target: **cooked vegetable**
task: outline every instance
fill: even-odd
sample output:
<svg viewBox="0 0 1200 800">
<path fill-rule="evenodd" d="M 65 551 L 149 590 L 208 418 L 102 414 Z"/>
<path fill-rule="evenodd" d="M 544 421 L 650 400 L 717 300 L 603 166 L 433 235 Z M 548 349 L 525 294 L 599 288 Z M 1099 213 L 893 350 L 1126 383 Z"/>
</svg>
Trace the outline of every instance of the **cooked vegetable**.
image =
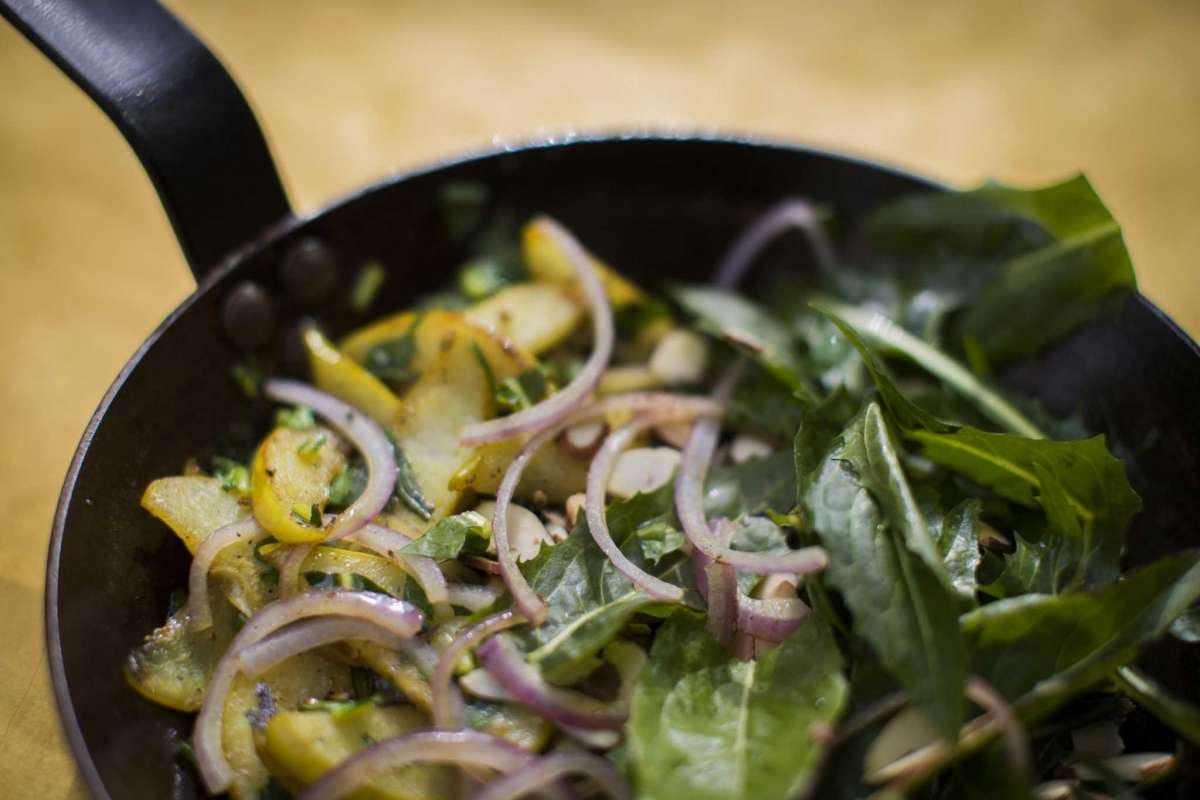
<svg viewBox="0 0 1200 800">
<path fill-rule="evenodd" d="M 716 285 L 672 285 L 661 298 L 619 276 L 552 219 L 534 217 L 516 240 L 515 218 L 489 209 L 477 186 L 452 222 L 466 258 L 447 290 L 330 343 L 313 325 L 302 333 L 315 386 L 272 378 L 254 383 L 278 408 L 249 468 L 235 459 L 195 455 L 185 476 L 154 481 L 141 500 L 193 553 L 188 599 L 130 655 L 126 679 L 152 702 L 199 713 L 193 744 L 205 787 L 241 799 L 291 791 L 303 798 L 505 798 L 533 794 L 679 799 L 897 796 L 1043 798 L 1129 791 L 1172 774 L 1200 740 L 1200 710 L 1134 661 L 1165 633 L 1195 641 L 1200 554 L 1184 552 L 1121 574 L 1126 529 L 1142 504 L 1107 439 L 1055 418 L 994 382 L 992 366 L 1033 354 L 1099 313 L 1134 283 L 1117 227 L 1084 180 L 1030 192 L 1005 187 L 905 198 L 868 215 L 844 253 L 825 234 L 837 212 L 792 197 L 767 210 L 716 266 Z M 737 291 L 768 245 L 781 270 L 752 281 L 770 289 L 762 302 Z"/>
</svg>

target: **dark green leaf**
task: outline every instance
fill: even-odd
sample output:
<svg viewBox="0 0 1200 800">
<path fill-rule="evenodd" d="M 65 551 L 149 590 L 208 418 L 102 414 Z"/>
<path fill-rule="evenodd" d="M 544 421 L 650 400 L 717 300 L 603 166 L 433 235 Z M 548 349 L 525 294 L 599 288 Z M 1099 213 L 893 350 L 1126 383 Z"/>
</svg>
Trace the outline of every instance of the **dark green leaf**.
<svg viewBox="0 0 1200 800">
<path fill-rule="evenodd" d="M 977 193 L 993 203 L 1036 219 L 1054 238 L 1053 242 L 1011 260 L 999 275 L 976 298 L 962 320 L 962 333 L 975 338 L 992 361 L 1031 355 L 1103 311 L 1105 298 L 1114 292 L 1137 288 L 1132 265 L 1117 223 L 1084 177 L 1078 176 L 1063 183 L 1035 190 L 1025 191 L 994 184 L 983 187 Z"/>
<path fill-rule="evenodd" d="M 686 538 L 680 530 L 665 520 L 656 520 L 639 526 L 636 530 L 636 535 L 643 555 L 648 564 L 655 565 L 666 556 L 679 551 L 683 549 Z"/>
<path fill-rule="evenodd" d="M 546 623 L 525 633 L 530 662 L 538 664 L 547 679 L 560 683 L 573 682 L 597 663 L 594 656 L 618 634 L 635 612 L 652 610 L 656 604 L 616 570 L 591 537 L 584 514 L 580 515 L 568 539 L 551 548 L 545 548 L 522 568 L 534 591 L 550 605 Z M 674 558 L 665 558 L 650 569 L 642 550 L 637 530 L 660 523 L 679 528 L 674 513 L 672 485 L 609 505 L 606 515 L 612 539 L 633 563 L 666 580 L 690 587 L 690 567 Z"/>
<path fill-rule="evenodd" d="M 504 380 L 494 387 L 494 396 L 500 413 L 509 413 L 529 408 L 547 397 L 552 389 L 548 376 L 548 370 L 540 365 L 524 371 L 518 375 Z"/>
<path fill-rule="evenodd" d="M 1095 589 L 1063 595 L 1029 595 L 996 601 L 961 617 L 961 627 L 971 653 L 973 671 L 988 680 L 1011 701 L 1027 721 L 1037 721 L 1073 695 L 1092 686 L 1135 657 L 1140 646 L 1161 634 L 1200 594 L 1200 566 L 1196 554 L 1186 554 L 1159 561 L 1124 580 Z"/>
<path fill-rule="evenodd" d="M 792 470 L 792 455 L 785 450 L 777 452 L 763 458 L 751 459 L 739 464 L 715 470 L 709 476 L 706 485 L 705 507 L 709 517 L 723 516 L 731 519 L 745 515 L 761 514 L 769 510 L 785 513 L 793 507 L 796 495 L 795 476 Z"/>
<path fill-rule="evenodd" d="M 1134 666 L 1118 668 L 1115 678 L 1118 686 L 1123 692 L 1169 727 L 1195 745 L 1200 747 L 1200 708 L 1176 696 L 1148 675 Z"/>
<path fill-rule="evenodd" d="M 754 661 L 739 661 L 728 653 L 706 632 L 703 621 L 686 613 L 677 613 L 660 629 L 635 689 L 628 734 L 638 797 L 648 800 L 767 800 L 790 797 L 812 778 L 823 748 L 807 732 L 814 723 L 829 724 L 838 719 L 847 699 L 840 654 L 828 629 L 813 617 L 776 649 Z"/>
<path fill-rule="evenodd" d="M 1052 556 L 1055 562 L 1070 560 L 1072 549 L 1088 558 L 1085 575 L 1094 583 L 1113 581 L 1119 572 L 1119 558 L 1128 522 L 1141 506 L 1126 477 L 1124 465 L 1109 453 L 1103 436 L 1072 442 L 1054 442 L 964 428 L 953 433 L 941 434 L 919 430 L 907 434 L 922 445 L 922 453 L 934 462 L 955 471 L 1017 503 L 1033 508 L 1043 506 L 1043 500 L 1054 512 L 1051 523 L 1059 526 Z M 1079 518 L 1082 529 L 1072 529 L 1063 516 L 1063 500 Z M 1060 483 L 1046 495 L 1038 474 L 1052 475 Z"/>
<path fill-rule="evenodd" d="M 804 500 L 813 527 L 831 557 L 826 579 L 842 594 L 854 620 L 855 630 L 873 646 L 883 663 L 907 689 L 913 701 L 948 739 L 956 736 L 962 718 L 965 657 L 957 626 L 957 603 L 938 552 L 901 469 L 878 405 L 873 404 L 843 433 L 809 479 Z"/>
<path fill-rule="evenodd" d="M 350 462 L 345 469 L 338 473 L 330 484 L 329 493 L 329 505 L 335 508 L 346 508 L 356 500 L 365 489 L 368 479 L 367 470 L 361 460 L 355 459 Z"/>
<path fill-rule="evenodd" d="M 394 493 L 405 505 L 422 519 L 427 521 L 431 518 L 434 507 L 425 497 L 419 483 L 415 472 L 402 449 L 392 439 L 398 471 Z"/>
<path fill-rule="evenodd" d="M 402 549 L 403 554 L 429 557 L 440 560 L 457 559 L 463 552 L 478 555 L 486 553 L 490 537 L 490 523 L 485 517 L 473 511 L 467 511 L 438 521 L 420 537 Z"/>
<path fill-rule="evenodd" d="M 417 347 L 416 332 L 423 319 L 423 314 L 418 314 L 407 329 L 401 336 L 381 342 L 371 347 L 367 352 L 364 367 L 395 391 L 402 391 L 417 378 L 417 373 L 413 367 L 413 361 L 416 355 Z"/>
<path fill-rule="evenodd" d="M 950 510 L 943 519 L 938 534 L 938 546 L 955 591 L 965 600 L 974 603 L 977 584 L 976 573 L 982 558 L 978 540 L 978 534 L 982 504 L 976 500 L 966 500 Z"/>
</svg>

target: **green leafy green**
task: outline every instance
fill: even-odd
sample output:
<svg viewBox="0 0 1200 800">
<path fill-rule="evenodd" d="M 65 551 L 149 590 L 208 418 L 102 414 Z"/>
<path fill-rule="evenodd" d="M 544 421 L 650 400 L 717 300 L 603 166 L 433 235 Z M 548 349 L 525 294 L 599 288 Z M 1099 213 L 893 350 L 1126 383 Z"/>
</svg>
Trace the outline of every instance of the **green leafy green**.
<svg viewBox="0 0 1200 800">
<path fill-rule="evenodd" d="M 676 527 L 663 519 L 657 519 L 637 526 L 636 534 L 644 557 L 648 563 L 655 565 L 665 557 L 683 549 L 687 537 Z"/>
<path fill-rule="evenodd" d="M 1163 686 L 1137 667 L 1128 666 L 1119 668 L 1116 672 L 1115 679 L 1118 687 L 1126 694 L 1164 723 L 1186 738 L 1194 745 L 1200 747 L 1200 708 L 1177 697 Z"/>
<path fill-rule="evenodd" d="M 804 419 L 807 409 L 806 404 L 798 399 L 794 391 L 758 365 L 749 365 L 735 387 L 727 407 L 724 424 L 734 430 L 752 433 L 779 442 L 789 442 Z"/>
<path fill-rule="evenodd" d="M 541 365 L 522 371 L 519 375 L 506 379 L 495 386 L 493 393 L 500 413 L 509 413 L 529 408 L 547 397 L 552 389 L 547 368 Z"/>
<path fill-rule="evenodd" d="M 293 408 L 282 408 L 277 410 L 275 414 L 275 426 L 284 427 L 302 431 L 313 429 L 316 425 L 313 409 L 303 406 L 298 406 Z"/>
<path fill-rule="evenodd" d="M 365 489 L 368 479 L 368 474 L 364 463 L 358 459 L 354 459 L 340 472 L 331 481 L 329 489 L 329 505 L 335 508 L 346 508 L 356 500 Z"/>
<path fill-rule="evenodd" d="M 648 800 L 767 800 L 791 797 L 812 778 L 824 747 L 809 735 L 810 725 L 837 721 L 847 699 L 840 654 L 828 629 L 818 619 L 810 619 L 779 647 L 753 661 L 739 661 L 728 653 L 706 632 L 703 621 L 685 612 L 678 612 L 659 629 L 648 662 L 637 680 L 627 732 L 639 796 Z"/>
<path fill-rule="evenodd" d="M 962 616 L 961 627 L 971 655 L 971 670 L 991 682 L 1029 722 L 1040 719 L 1070 697 L 1096 684 L 1135 657 L 1140 646 L 1161 634 L 1200 594 L 1200 559 L 1193 553 L 1161 560 L 1126 579 L 1091 590 L 1056 596 L 1032 594 L 997 601 Z"/>
<path fill-rule="evenodd" d="M 785 449 L 762 458 L 751 459 L 739 464 L 713 470 L 706 483 L 705 508 L 709 517 L 723 516 L 729 518 L 764 513 L 768 510 L 784 512 L 792 508 L 796 495 L 795 475 L 792 469 L 792 456 Z"/>
<path fill-rule="evenodd" d="M 427 520 L 431 519 L 434 508 L 424 495 L 415 472 L 402 449 L 392 440 L 396 462 L 398 469 L 394 494 L 407 507 L 422 519 Z"/>
<path fill-rule="evenodd" d="M 375 344 L 367 351 L 364 365 L 366 369 L 396 391 L 401 391 L 409 386 L 418 376 L 413 364 L 417 349 L 416 333 L 423 319 L 423 314 L 418 314 L 402 335 Z"/>
<path fill-rule="evenodd" d="M 1170 627 L 1171 635 L 1183 642 L 1192 643 L 1200 643 L 1200 607 L 1189 609 L 1177 618 Z"/>
<path fill-rule="evenodd" d="M 635 612 L 652 610 L 656 604 L 613 567 L 591 537 L 585 516 L 581 514 L 567 539 L 552 548 L 546 548 L 521 567 L 534 591 L 548 602 L 549 614 L 546 623 L 525 633 L 530 661 L 538 665 L 548 680 L 569 684 L 598 664 L 596 654 L 616 636 Z M 681 568 L 679 559 L 665 558 L 650 567 L 643 553 L 638 531 L 660 523 L 679 528 L 673 509 L 672 488 L 669 484 L 656 491 L 611 504 L 606 511 L 611 538 L 634 564 L 664 579 L 689 586 L 690 568 Z"/>
<path fill-rule="evenodd" d="M 841 593 L 852 614 L 856 631 L 870 643 L 885 666 L 907 689 L 915 705 L 922 709 L 943 735 L 952 740 L 957 734 L 963 714 L 962 688 L 965 680 L 965 656 L 957 625 L 957 602 L 941 557 L 905 479 L 879 407 L 872 403 L 835 442 L 813 473 L 800 480 L 806 490 L 802 499 L 813 527 L 831 557 L 825 578 Z M 808 459 L 797 455 L 797 467 L 802 468 Z"/>
<path fill-rule="evenodd" d="M 978 538 L 982 505 L 978 500 L 966 500 L 949 511 L 942 520 L 938 533 L 937 544 L 954 589 L 967 602 L 974 604 L 977 583 L 976 573 L 982 558 Z"/>
<path fill-rule="evenodd" d="M 490 538 L 490 523 L 484 516 L 473 511 L 468 511 L 439 520 L 421 536 L 402 549 L 403 554 L 429 557 L 440 560 L 455 559 L 464 553 L 480 555 L 486 553 Z"/>
<path fill-rule="evenodd" d="M 1126 479 L 1124 464 L 1109 453 L 1103 436 L 1072 442 L 1046 441 L 964 428 L 950 434 L 919 430 L 907 434 L 922 446 L 923 456 L 995 491 L 999 495 L 1024 506 L 1049 508 L 1054 513 L 1050 521 L 1058 526 L 1053 549 L 1046 554 L 1057 564 L 1066 564 L 1075 552 L 1087 560 L 1083 572 L 1093 584 L 1114 580 L 1119 573 L 1119 558 L 1127 525 L 1142 505 Z M 1078 516 L 1082 528 L 1074 528 L 1065 520 L 1064 503 Z M 1060 486 L 1044 487 L 1039 476 L 1052 476 Z M 1049 571 L 1057 576 L 1057 566 Z"/>
</svg>

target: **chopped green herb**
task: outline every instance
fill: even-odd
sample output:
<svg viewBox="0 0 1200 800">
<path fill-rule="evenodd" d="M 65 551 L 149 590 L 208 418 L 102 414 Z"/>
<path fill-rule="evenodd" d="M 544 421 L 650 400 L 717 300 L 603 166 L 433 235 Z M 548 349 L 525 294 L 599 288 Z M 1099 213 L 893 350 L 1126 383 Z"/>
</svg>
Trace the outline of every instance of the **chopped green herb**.
<svg viewBox="0 0 1200 800">
<path fill-rule="evenodd" d="M 265 375 L 261 367 L 254 361 L 236 363 L 231 370 L 231 376 L 244 395 L 250 398 L 258 398 L 262 384 L 265 379 Z"/>
<path fill-rule="evenodd" d="M 395 491 L 395 496 L 423 520 L 430 520 L 435 507 L 425 498 L 414 470 L 404 453 L 389 433 L 389 438 L 392 442 L 398 469 Z"/>
<path fill-rule="evenodd" d="M 542 365 L 524 371 L 518 375 L 502 381 L 496 388 L 494 393 L 495 399 L 501 413 L 510 413 L 531 407 L 549 395 L 552 389 L 549 377 L 549 371 Z"/>
<path fill-rule="evenodd" d="M 275 416 L 275 426 L 289 428 L 302 431 L 314 429 L 316 423 L 314 414 L 311 408 L 300 406 L 292 408 L 277 409 Z"/>
<path fill-rule="evenodd" d="M 412 364 L 417 352 L 416 332 L 425 316 L 419 313 L 408 328 L 401 336 L 381 342 L 370 348 L 366 355 L 365 368 L 396 391 L 401 391 L 417 379 L 417 373 Z"/>
<path fill-rule="evenodd" d="M 322 524 L 322 515 L 321 508 L 316 503 L 307 508 L 302 504 L 296 504 L 292 509 L 291 516 L 303 524 L 314 527 L 320 527 Z"/>
<path fill-rule="evenodd" d="M 387 271 L 378 261 L 370 261 L 362 266 L 356 278 L 350 294 L 349 304 L 352 311 L 359 314 L 365 313 L 373 303 L 387 276 Z"/>
<path fill-rule="evenodd" d="M 359 461 L 352 461 L 348 466 L 336 475 L 329 487 L 329 505 L 335 508 L 346 508 L 357 499 L 365 488 L 368 477 L 365 466 Z"/>
<path fill-rule="evenodd" d="M 325 434 L 321 433 L 306 440 L 297 449 L 297 454 L 307 460 L 314 460 L 327 441 Z"/>
<path fill-rule="evenodd" d="M 486 553 L 491 534 L 489 519 L 476 512 L 469 511 L 441 519 L 421 536 L 400 551 L 407 555 L 426 556 L 440 560 L 457 559 L 464 552 L 479 555 Z"/>
<path fill-rule="evenodd" d="M 497 389 L 497 384 L 494 371 L 490 363 L 484 354 L 477 341 L 472 340 L 470 344 L 473 354 L 481 368 L 489 385 L 491 394 L 495 396 Z"/>
<path fill-rule="evenodd" d="M 217 456 L 213 458 L 213 476 L 219 480 L 223 490 L 232 494 L 246 496 L 250 491 L 250 477 L 248 468 L 243 464 L 228 458 Z"/>
</svg>

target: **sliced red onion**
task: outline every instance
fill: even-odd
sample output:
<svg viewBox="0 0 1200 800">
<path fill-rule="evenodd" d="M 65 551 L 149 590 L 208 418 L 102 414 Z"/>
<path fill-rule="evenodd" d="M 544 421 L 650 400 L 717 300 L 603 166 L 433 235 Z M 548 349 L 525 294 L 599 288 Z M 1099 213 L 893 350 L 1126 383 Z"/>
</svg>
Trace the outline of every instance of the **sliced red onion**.
<svg viewBox="0 0 1200 800">
<path fill-rule="evenodd" d="M 323 527 L 326 541 L 341 538 L 359 529 L 376 518 L 383 510 L 392 496 L 397 474 L 395 449 L 382 428 L 364 413 L 328 394 L 300 382 L 272 378 L 263 384 L 263 393 L 267 397 L 278 402 L 310 407 L 339 433 L 349 440 L 363 458 L 368 471 L 368 480 L 365 489 L 353 503 Z"/>
<path fill-rule="evenodd" d="M 461 656 L 484 638 L 524 623 L 526 619 L 513 608 L 486 618 L 458 633 L 438 658 L 437 665 L 430 680 L 432 714 L 435 725 L 442 729 L 457 729 L 464 725 L 462 696 L 452 682 L 455 667 Z"/>
<path fill-rule="evenodd" d="M 801 198 L 793 198 L 785 200 L 770 208 L 753 223 L 734 243 L 718 268 L 714 282 L 718 287 L 731 288 L 739 284 L 759 254 L 780 234 L 790 229 L 799 229 L 804 233 L 815 255 L 819 269 L 824 272 L 830 272 L 834 268 L 835 262 L 832 248 L 811 203 Z"/>
<path fill-rule="evenodd" d="M 799 598 L 757 599 L 741 594 L 737 599 L 737 626 L 739 630 L 758 639 L 776 643 L 781 642 L 798 628 L 810 612 L 810 608 Z"/>
<path fill-rule="evenodd" d="M 732 648 L 738 616 L 738 590 L 735 570 L 728 565 L 712 562 L 703 568 L 707 590 L 708 612 L 708 630 L 723 647 Z"/>
<path fill-rule="evenodd" d="M 521 768 L 535 757 L 531 754 L 503 740 L 478 732 L 477 731 L 423 731 L 385 740 L 366 748 L 329 771 L 299 794 L 295 800 L 342 800 L 388 772 L 412 763 L 446 763 L 468 768 L 488 768 L 503 772 Z"/>
<path fill-rule="evenodd" d="M 444 575 L 433 558 L 402 554 L 403 548 L 415 540 L 402 533 L 384 526 L 369 524 L 354 532 L 350 537 L 355 542 L 396 563 L 420 585 L 433 609 L 435 620 L 440 621 L 451 618 L 453 614 Z"/>
<path fill-rule="evenodd" d="M 776 574 L 791 574 L 804 575 L 823 570 L 828 564 L 828 553 L 820 546 L 811 546 L 796 550 L 755 552 L 743 551 L 725 548 L 718 552 L 715 557 L 718 562 L 728 564 L 738 570 L 761 575 Z"/>
<path fill-rule="evenodd" d="M 606 520 L 606 502 L 607 488 L 616 459 L 636 435 L 655 424 L 653 419 L 640 419 L 629 423 L 606 437 L 589 468 L 587 479 L 585 507 L 589 530 L 597 545 L 618 571 L 631 581 L 633 585 L 655 600 L 666 602 L 680 602 L 685 594 L 681 588 L 647 573 L 627 558 L 611 537 Z"/>
<path fill-rule="evenodd" d="M 514 800 L 543 791 L 561 778 L 574 774 L 587 778 L 589 782 L 600 788 L 607 796 L 620 800 L 630 800 L 632 794 L 624 778 L 607 759 L 592 754 L 577 752 L 561 752 L 535 759 L 526 765 L 491 782 L 475 795 L 473 800 Z"/>
<path fill-rule="evenodd" d="M 239 670 L 241 652 L 282 628 L 302 619 L 326 615 L 334 615 L 368 620 L 399 638 L 408 638 L 420 630 L 423 620 L 420 611 L 408 603 L 374 593 L 344 590 L 318 590 L 305 593 L 269 604 L 250 617 L 232 641 L 214 670 L 207 687 L 203 704 L 195 723 L 193 741 L 197 765 L 205 785 L 211 794 L 220 794 L 227 791 L 232 780 L 232 771 L 224 755 L 222 743 L 222 718 L 229 690 Z"/>
<path fill-rule="evenodd" d="M 460 444 L 470 446 L 507 439 L 551 426 L 567 417 L 592 394 L 610 360 L 614 342 L 614 327 L 611 307 L 602 282 L 589 256 L 571 233 L 549 217 L 541 217 L 530 223 L 556 242 L 574 268 L 590 309 L 593 327 L 593 350 L 582 370 L 560 391 L 531 407 L 506 416 L 466 426 L 460 434 Z"/>
<path fill-rule="evenodd" d="M 448 585 L 448 598 L 451 605 L 473 612 L 486 608 L 494 603 L 502 593 L 499 589 L 488 586 L 456 583 Z"/>
<path fill-rule="evenodd" d="M 315 544 L 290 545 L 287 551 L 278 567 L 280 596 L 286 598 L 298 594 L 308 588 L 301 574 L 304 562 L 309 558 L 316 548 Z"/>
<path fill-rule="evenodd" d="M 608 397 L 584 407 L 557 425 L 543 430 L 530 439 L 510 464 L 497 490 L 492 519 L 493 535 L 501 575 L 518 608 L 533 625 L 542 625 L 548 613 L 548 606 L 531 588 L 518 567 L 508 536 L 507 511 L 524 470 L 539 449 L 567 427 L 620 411 L 644 414 L 657 422 L 692 419 L 703 416 L 717 416 L 724 410 L 721 403 L 705 398 L 646 392 Z"/>
<path fill-rule="evenodd" d="M 479 649 L 478 653 L 488 671 L 512 694 L 522 703 L 554 722 L 589 729 L 607 729 L 620 730 L 628 717 L 628 705 L 624 703 L 605 703 L 576 691 L 560 688 L 547 683 L 536 668 L 525 661 L 507 633 L 489 638 Z"/>
<path fill-rule="evenodd" d="M 204 539 L 197 549 L 189 569 L 188 590 L 188 616 L 192 627 L 200 632 L 209 628 L 214 624 L 208 589 L 208 574 L 219 553 L 227 547 L 245 539 L 257 541 L 267 537 L 268 533 L 251 518 L 221 527 Z"/>
<path fill-rule="evenodd" d="M 238 659 L 239 670 L 252 678 L 256 678 L 277 665 L 298 654 L 340 641 L 356 640 L 373 642 L 392 649 L 398 649 L 403 640 L 372 622 L 368 620 L 334 616 L 301 620 L 256 643 L 245 648 Z"/>
</svg>

